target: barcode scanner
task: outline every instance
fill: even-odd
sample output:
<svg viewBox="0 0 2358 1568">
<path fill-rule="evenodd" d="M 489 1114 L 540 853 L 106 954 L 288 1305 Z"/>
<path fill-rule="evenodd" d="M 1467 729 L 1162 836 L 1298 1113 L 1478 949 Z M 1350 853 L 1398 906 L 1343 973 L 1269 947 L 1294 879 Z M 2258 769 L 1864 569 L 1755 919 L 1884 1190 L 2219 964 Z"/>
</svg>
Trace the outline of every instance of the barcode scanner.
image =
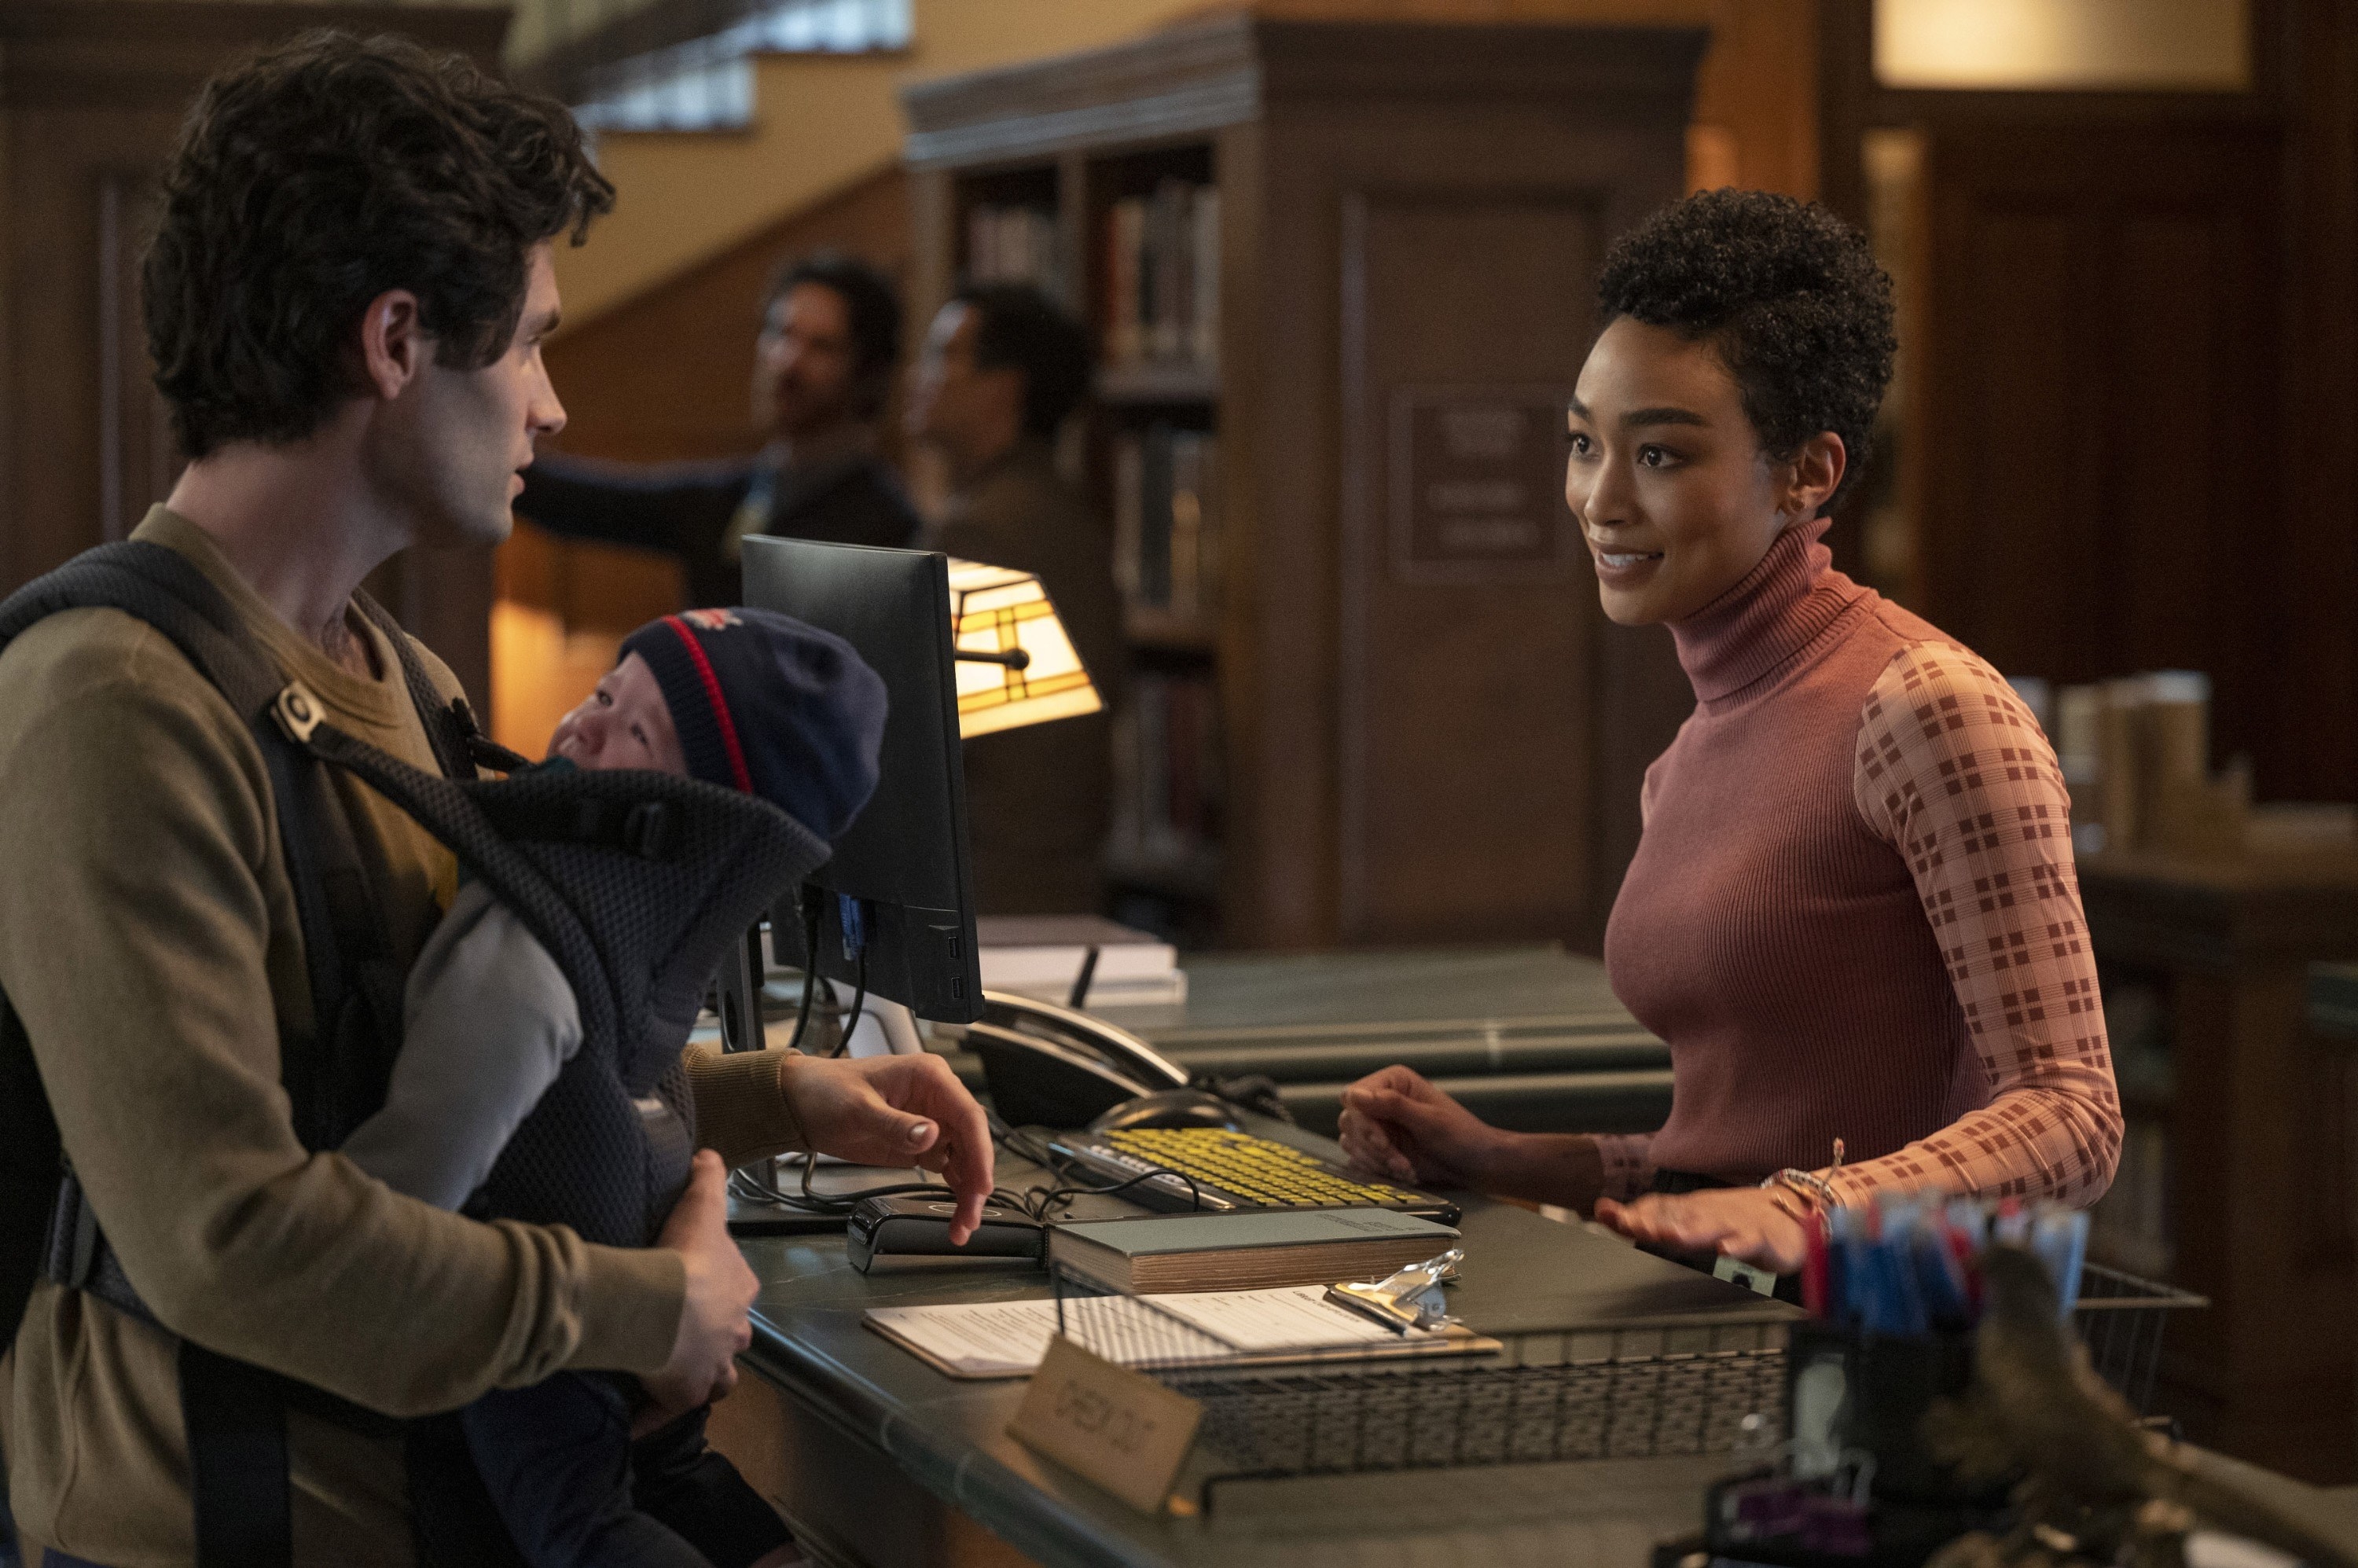
<svg viewBox="0 0 2358 1568">
<path fill-rule="evenodd" d="M 1027 1217 L 987 1207 L 973 1237 L 962 1248 L 950 1242 L 950 1228 L 957 1213 L 957 1203 L 913 1195 L 871 1197 L 856 1205 L 849 1215 L 845 1230 L 848 1255 L 854 1267 L 866 1273 L 879 1257 L 980 1258 L 1020 1260 L 1035 1265 L 1044 1257 L 1046 1227 Z"/>
</svg>

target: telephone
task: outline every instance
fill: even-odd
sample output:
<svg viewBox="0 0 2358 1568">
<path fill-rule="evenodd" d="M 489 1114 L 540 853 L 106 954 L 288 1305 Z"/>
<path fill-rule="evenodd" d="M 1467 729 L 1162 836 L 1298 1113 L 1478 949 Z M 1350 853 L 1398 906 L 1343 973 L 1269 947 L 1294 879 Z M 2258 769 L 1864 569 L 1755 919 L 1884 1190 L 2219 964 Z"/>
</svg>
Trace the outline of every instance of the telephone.
<svg viewBox="0 0 2358 1568">
<path fill-rule="evenodd" d="M 981 1061 L 995 1109 L 1009 1126 L 1084 1127 L 1116 1106 L 1145 1095 L 1188 1087 L 1190 1075 L 1144 1041 L 1116 1025 L 1072 1009 L 1009 993 L 986 990 L 982 1018 L 965 1026 L 966 1043 Z"/>
</svg>

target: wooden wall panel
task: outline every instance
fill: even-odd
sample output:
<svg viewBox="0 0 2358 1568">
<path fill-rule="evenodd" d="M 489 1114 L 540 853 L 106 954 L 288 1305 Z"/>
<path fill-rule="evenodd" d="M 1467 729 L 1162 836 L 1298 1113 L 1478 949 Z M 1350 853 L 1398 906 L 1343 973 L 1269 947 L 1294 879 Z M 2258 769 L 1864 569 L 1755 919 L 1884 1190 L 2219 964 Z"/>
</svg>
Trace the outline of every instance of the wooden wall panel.
<svg viewBox="0 0 2358 1568">
<path fill-rule="evenodd" d="M 5 591 L 101 542 L 121 536 L 168 491 L 179 468 L 150 378 L 135 284 L 150 187 L 178 133 L 188 102 L 206 77 L 245 49 L 319 24 L 398 32 L 495 61 L 508 13 L 493 6 L 256 5 L 190 0 L 0 0 L 0 591 Z M 489 553 L 449 551 L 393 563 L 375 579 L 389 603 L 480 696 L 488 683 Z"/>
<path fill-rule="evenodd" d="M 2278 643 L 2266 587 L 2268 551 L 2255 546 L 2281 523 L 2284 501 L 2275 446 L 2277 377 L 2285 353 L 2274 250 L 2280 137 L 2266 125 L 2043 127 L 1943 124 L 1931 133 L 1925 168 L 1931 218 L 1921 340 L 1912 346 L 1922 377 L 1908 445 L 1924 465 L 1920 524 L 1928 617 L 2008 673 L 2079 682 L 2161 666 L 2209 670 L 2215 679 L 2215 735 L 2222 753 L 2252 752 L 2264 787 L 2280 795 L 2299 773 L 2298 740 L 2270 723 Z"/>
<path fill-rule="evenodd" d="M 1821 0 L 1820 82 L 1823 199 L 1854 218 L 1864 215 L 1861 134 L 1871 126 L 1914 126 L 1929 139 L 1934 209 L 1926 262 L 1942 302 L 1911 349 L 1922 394 L 1904 436 L 1919 460 L 1920 545 L 1938 582 L 1923 610 L 2012 671 L 2079 680 L 2174 663 L 2210 670 L 2219 681 L 2219 752 L 2250 752 L 2265 799 L 2358 799 L 2358 9 L 2340 0 L 2253 0 L 2254 84 L 2247 93 L 1900 92 L 1876 85 L 1868 63 L 1873 0 Z M 2053 489 L 1992 469 L 2052 469 L 2054 451 L 1993 445 L 1980 414 L 2091 445 Z M 2080 249 L 2067 261 L 2010 250 L 2010 225 L 2035 219 L 2069 227 Z M 2075 291 L 2047 334 L 2013 314 L 2012 297 L 2051 287 Z M 2057 561 L 2073 586 L 2068 594 L 2033 570 Z M 2028 515 L 1993 507 L 2026 492 Z M 1983 276 L 1995 267 L 2050 277 Z"/>
<path fill-rule="evenodd" d="M 550 374 L 569 417 L 567 429 L 552 445 L 564 450 L 621 460 L 651 461 L 708 458 L 752 451 L 765 438 L 750 424 L 749 395 L 763 295 L 777 266 L 788 258 L 822 249 L 841 250 L 874 264 L 905 288 L 910 257 L 909 199 L 905 175 L 896 166 L 880 171 L 827 201 L 776 224 L 598 319 L 561 333 L 545 351 Z M 915 342 L 923 323 L 905 323 L 907 341 Z M 897 419 L 888 421 L 890 439 L 898 442 Z"/>
<path fill-rule="evenodd" d="M 1359 103 L 1340 89 L 1357 65 L 1339 51 L 1318 62 L 1320 94 L 1287 103 L 1280 88 L 1258 131 L 1260 187 L 1251 206 L 1223 202 L 1260 235 L 1254 309 L 1225 313 L 1223 441 L 1249 441 L 1226 465 L 1250 486 L 1247 525 L 1228 548 L 1258 582 L 1222 672 L 1234 779 L 1228 942 L 1271 946 L 1509 936 L 1558 938 L 1594 950 L 1636 837 L 1639 780 L 1693 704 L 1663 631 L 1628 633 L 1604 625 L 1585 562 L 1556 582 L 1414 587 L 1390 580 L 1391 393 L 1410 384 L 1565 389 L 1578 374 L 1601 246 L 1682 189 L 1685 103 L 1662 87 L 1674 45 L 1648 39 L 1660 52 L 1629 73 L 1628 99 L 1576 92 L 1572 75 L 1606 68 L 1568 49 L 1557 79 L 1577 111 L 1493 89 L 1490 102 L 1373 93 L 1398 85 L 1369 71 Z M 1486 30 L 1451 36 L 1453 51 Z"/>
<path fill-rule="evenodd" d="M 2285 519 L 2270 542 L 2282 658 L 2299 669 L 2299 678 L 2277 683 L 2268 720 L 2278 732 L 2300 736 L 2300 747 L 2286 759 L 2285 793 L 2305 798 L 2358 799 L 2358 6 L 2342 0 L 2295 0 L 2288 21 L 2291 98 L 2285 197 L 2288 313 L 2283 425 L 2276 449 L 2285 475 Z"/>
<path fill-rule="evenodd" d="M 1340 920 L 1346 941 L 1463 940 L 1574 930 L 1594 896 L 1592 644 L 1600 611 L 1562 488 L 1562 407 L 1590 335 L 1592 309 L 1585 287 L 1602 258 L 1603 218 L 1592 190 L 1558 192 L 1371 191 L 1347 204 L 1343 250 L 1346 411 Z M 1546 558 L 1484 560 L 1487 546 L 1420 550 L 1403 535 L 1435 487 L 1454 483 L 1529 491 L 1514 507 L 1466 514 L 1459 526 L 1520 529 L 1539 515 Z M 1430 426 L 1455 416 L 1538 456 L 1535 477 L 1455 480 L 1420 469 L 1433 455 L 1403 451 L 1420 417 Z"/>
</svg>

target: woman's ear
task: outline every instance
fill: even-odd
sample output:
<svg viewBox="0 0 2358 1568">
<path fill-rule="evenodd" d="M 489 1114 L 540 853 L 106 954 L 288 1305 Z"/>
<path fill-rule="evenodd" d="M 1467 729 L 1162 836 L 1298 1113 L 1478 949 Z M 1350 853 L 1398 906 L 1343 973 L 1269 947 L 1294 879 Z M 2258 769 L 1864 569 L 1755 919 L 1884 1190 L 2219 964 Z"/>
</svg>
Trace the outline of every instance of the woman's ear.
<svg viewBox="0 0 2358 1568">
<path fill-rule="evenodd" d="M 1847 452 L 1841 436 L 1832 431 L 1823 431 L 1808 439 L 1785 467 L 1784 492 L 1779 509 L 1795 522 L 1815 517 L 1840 486 L 1847 467 Z"/>
</svg>

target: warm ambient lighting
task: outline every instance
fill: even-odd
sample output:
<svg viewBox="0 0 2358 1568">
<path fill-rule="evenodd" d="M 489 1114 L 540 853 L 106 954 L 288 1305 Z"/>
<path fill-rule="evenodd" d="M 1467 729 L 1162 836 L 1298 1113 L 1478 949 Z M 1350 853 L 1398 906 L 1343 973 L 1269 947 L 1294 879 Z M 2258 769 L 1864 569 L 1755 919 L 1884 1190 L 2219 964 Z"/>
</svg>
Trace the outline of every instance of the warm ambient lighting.
<svg viewBox="0 0 2358 1568">
<path fill-rule="evenodd" d="M 1875 0 L 1873 49 L 1875 77 L 1883 86 L 1915 89 L 2242 91 L 2250 86 L 2250 0 Z"/>
<path fill-rule="evenodd" d="M 1101 702 L 1042 583 L 1031 573 L 952 558 L 948 569 L 961 738 L 1100 711 Z"/>
</svg>

